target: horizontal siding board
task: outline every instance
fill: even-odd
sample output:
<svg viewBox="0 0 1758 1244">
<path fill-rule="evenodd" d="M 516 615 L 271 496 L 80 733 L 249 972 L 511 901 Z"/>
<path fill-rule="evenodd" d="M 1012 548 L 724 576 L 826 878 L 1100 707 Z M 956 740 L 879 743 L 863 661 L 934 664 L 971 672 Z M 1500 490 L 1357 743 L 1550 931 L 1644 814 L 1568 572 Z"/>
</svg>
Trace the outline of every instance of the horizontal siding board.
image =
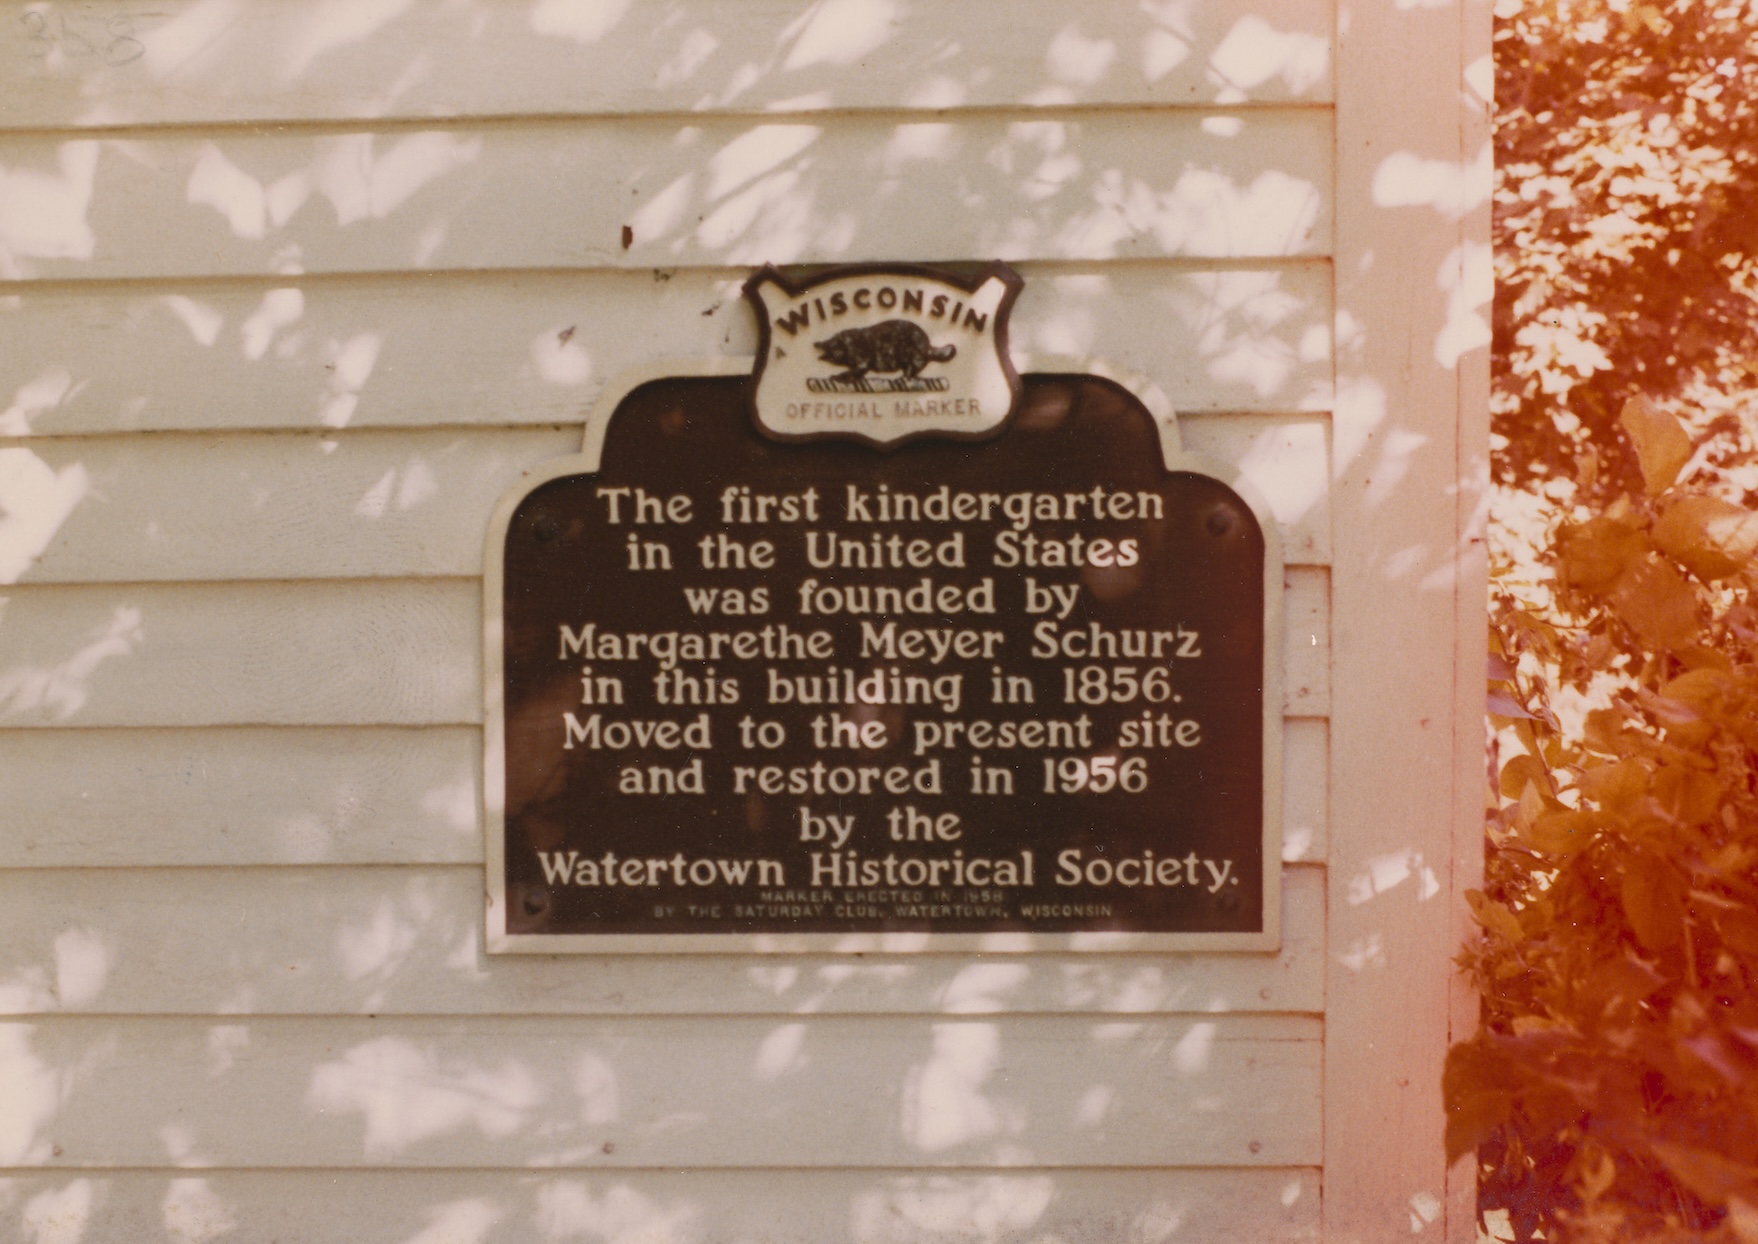
<svg viewBox="0 0 1758 1244">
<path fill-rule="evenodd" d="M 0 739 L 0 868 L 204 866 L 292 864 L 425 864 L 482 863 L 480 804 L 481 731 L 472 725 L 440 727 L 8 730 Z"/>
<path fill-rule="evenodd" d="M 481 575 L 484 539 L 495 503 L 527 471 L 545 461 L 579 451 L 581 434 L 575 429 L 353 433 L 331 438 L 308 433 L 86 438 L 32 444 L 39 471 L 85 482 L 83 494 L 21 582 L 191 581 Z"/>
<path fill-rule="evenodd" d="M 740 277 L 721 270 L 681 269 L 675 271 L 483 272 L 305 281 L 295 278 L 22 288 L 0 296 L 0 394 L 14 395 L 0 414 L 0 438 L 154 430 L 580 423 L 596 396 L 621 373 L 664 359 L 752 353 L 756 347 L 755 316 L 739 294 Z M 1286 412 L 1330 409 L 1331 278 L 1324 262 L 1300 262 L 1246 269 L 1124 264 L 1063 268 L 1021 264 L 1025 285 L 1009 323 L 1015 352 L 1098 357 L 1157 382 L 1177 412 Z"/>
<path fill-rule="evenodd" d="M 255 1172 L 195 1170 L 42 1173 L 0 1178 L 0 1237 L 24 1240 L 77 1239 L 173 1244 L 220 1238 L 232 1244 L 268 1244 L 272 1241 L 343 1241 L 360 1244 L 526 1244 L 532 1241 L 640 1241 L 655 1244 L 1022 1244 L 1102 1244 L 1169 1239 L 1181 1244 L 1291 1244 L 1318 1239 L 1319 1187 L 1316 1169 L 1014 1170 L 988 1172 L 716 1171 L 308 1171 Z M 48 1235 L 37 1224 L 71 1223 L 66 1236 Z"/>
<path fill-rule="evenodd" d="M 937 955 L 793 956 L 736 960 L 701 956 L 483 957 L 482 873 L 470 868 L 286 868 L 241 870 L 19 870 L 0 872 L 0 1013 L 231 1014 L 861 1014 L 1317 1012 L 1323 1008 L 1323 870 L 1302 866 L 1284 872 L 1284 947 L 1278 954 L 978 957 Z"/>
<path fill-rule="evenodd" d="M 0 725 L 428 724 L 471 723 L 480 720 L 480 585 L 470 580 L 27 587 L 0 594 Z"/>
<path fill-rule="evenodd" d="M 650 1167 L 1291 1166 L 1318 1162 L 1319 1022 L 1303 1017 L 1220 1016 L 1146 1019 L 853 1017 L 580 1019 L 571 1017 L 202 1019 L 67 1016 L 0 1025 L 13 1111 L 0 1164 L 65 1168 L 163 1166 L 554 1166 Z"/>
<path fill-rule="evenodd" d="M 481 864 L 484 854 L 479 816 L 481 736 L 474 727 L 440 727 L 10 730 L 0 737 L 0 868 L 108 868 L 293 864 Z M 1285 860 L 1319 862 L 1326 853 L 1326 722 L 1298 718 L 1285 723 L 1283 802 Z"/>
<path fill-rule="evenodd" d="M 480 722 L 481 649 L 480 585 L 472 579 L 32 586 L 0 591 L 0 726 L 406 725 Z M 1320 567 L 1287 569 L 1283 646 L 1285 711 L 1298 716 L 1322 716 L 1328 708 L 1328 574 Z"/>
<path fill-rule="evenodd" d="M 738 111 L 1326 101 L 1331 95 L 1329 9 L 1321 0 L 1279 0 L 1273 11 L 1238 0 L 1192 6 L 1101 6 L 1082 10 L 1076 23 L 1057 0 L 1014 0 L 1003 23 L 979 0 L 935 4 L 932 22 L 906 20 L 896 6 L 848 0 L 807 9 L 789 0 L 623 5 L 564 3 L 381 6 L 345 23 L 316 0 L 278 0 L 222 9 L 194 0 L 158 0 L 147 9 L 121 0 L 90 0 L 66 9 L 13 1 L 0 6 L 0 126 L 57 127 L 660 111 Z"/>
<path fill-rule="evenodd" d="M 38 442 L 11 449 L 16 470 L 27 456 L 34 481 L 68 481 L 67 491 L 49 485 L 65 514 L 19 582 L 74 583 L 480 575 L 490 514 L 523 472 L 579 449 L 579 428 L 355 433 L 333 438 L 306 433 L 83 438 Z M 1249 416 L 1212 416 L 1187 421 L 1186 444 L 1253 478 L 1280 485 L 1271 504 L 1287 520 L 1281 532 L 1288 562 L 1312 563 L 1328 552 L 1328 512 L 1321 504 L 1327 476 L 1323 421 L 1294 422 Z"/>
<path fill-rule="evenodd" d="M 1189 256 L 1220 259 L 1325 254 L 1329 246 L 1331 137 L 1328 115 L 1318 110 L 1266 110 L 1206 122 L 1197 114 L 1109 115 L 1018 121 L 982 115 L 908 124 L 845 114 L 833 123 L 645 120 L 460 126 L 418 131 L 67 140 L 29 137 L 9 142 L 8 173 L 44 210 L 0 235 L 0 275 L 29 278 L 96 278 L 585 266 L 630 268 L 858 259 L 933 260 L 954 257 L 1079 260 Z"/>
</svg>

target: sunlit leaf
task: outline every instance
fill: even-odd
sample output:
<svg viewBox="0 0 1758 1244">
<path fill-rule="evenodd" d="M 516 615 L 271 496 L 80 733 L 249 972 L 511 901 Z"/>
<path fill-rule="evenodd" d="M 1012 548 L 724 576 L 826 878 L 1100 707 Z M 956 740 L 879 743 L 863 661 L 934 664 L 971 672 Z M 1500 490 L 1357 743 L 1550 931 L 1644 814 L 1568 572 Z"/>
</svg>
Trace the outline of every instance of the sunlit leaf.
<svg viewBox="0 0 1758 1244">
<path fill-rule="evenodd" d="M 1627 400 L 1620 413 L 1620 422 L 1635 448 L 1646 491 L 1651 496 L 1658 495 L 1673 484 L 1692 452 L 1691 439 L 1676 417 L 1659 409 L 1645 397 L 1637 396 Z"/>
<path fill-rule="evenodd" d="M 1657 648 L 1670 650 L 1689 646 L 1696 637 L 1698 623 L 1696 594 L 1690 583 L 1668 563 L 1650 555 L 1627 567 L 1611 597 L 1638 638 Z"/>
<path fill-rule="evenodd" d="M 1607 811 L 1625 813 L 1646 794 L 1649 780 L 1647 768 L 1639 760 L 1627 759 L 1612 763 L 1595 765 L 1583 769 L 1577 779 L 1577 787 L 1585 797 Z"/>
<path fill-rule="evenodd" d="M 1443 1072 L 1443 1093 L 1446 1109 L 1446 1146 L 1449 1163 L 1475 1150 L 1508 1120 L 1513 1100 L 1513 1075 L 1506 1059 L 1481 1042 L 1457 1045 L 1448 1051 Z"/>
<path fill-rule="evenodd" d="M 1564 857 L 1575 853 L 1588 843 L 1603 818 L 1595 812 L 1572 810 L 1565 810 L 1537 816 L 1523 831 L 1523 836 L 1539 850 L 1549 855 Z"/>
<path fill-rule="evenodd" d="M 1653 857 L 1631 853 L 1625 864 L 1619 890 L 1621 901 L 1632 931 L 1643 946 L 1650 951 L 1666 951 L 1678 945 L 1683 935 L 1684 897 L 1685 885 L 1672 867 Z"/>
<path fill-rule="evenodd" d="M 1648 552 L 1648 541 L 1638 526 L 1630 522 L 1603 517 L 1565 528 L 1560 535 L 1558 554 L 1558 571 L 1561 585 L 1596 594 L 1608 592 L 1621 580 L 1627 568 Z"/>
<path fill-rule="evenodd" d="M 1680 498 L 1667 507 L 1652 529 L 1654 544 L 1703 580 L 1712 581 L 1731 576 L 1752 565 L 1758 550 L 1758 514 L 1713 496 L 1695 495 Z"/>
<path fill-rule="evenodd" d="M 1544 763 L 1535 756 L 1522 754 L 1512 758 L 1502 768 L 1499 781 L 1502 794 L 1511 799 L 1519 799 L 1530 782 L 1538 782 L 1547 791 L 1550 787 L 1549 777 Z"/>
</svg>

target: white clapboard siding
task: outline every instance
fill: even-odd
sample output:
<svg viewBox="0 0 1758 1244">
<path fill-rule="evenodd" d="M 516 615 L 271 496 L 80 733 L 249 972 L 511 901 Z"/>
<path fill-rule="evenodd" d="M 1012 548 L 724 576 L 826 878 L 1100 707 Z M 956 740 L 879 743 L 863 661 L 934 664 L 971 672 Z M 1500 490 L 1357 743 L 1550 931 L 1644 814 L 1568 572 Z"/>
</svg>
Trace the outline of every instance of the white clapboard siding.
<svg viewBox="0 0 1758 1244">
<path fill-rule="evenodd" d="M 747 273 L 687 267 L 667 271 L 490 272 L 305 279 L 296 278 L 22 287 L 0 294 L 0 417 L 0 437 L 156 430 L 580 423 L 597 394 L 623 372 L 664 359 L 752 353 L 756 347 L 755 316 L 738 291 Z M 1301 260 L 1247 268 L 1152 264 L 1019 265 L 1025 284 L 1008 326 L 1015 353 L 1097 357 L 1155 381 L 1176 411 L 1294 412 L 1330 409 L 1331 274 L 1325 261 Z"/>
<path fill-rule="evenodd" d="M 12 729 L 0 735 L 0 868 L 107 868 L 297 864 L 481 864 L 480 783 L 481 738 L 475 727 L 438 726 L 422 728 L 386 727 L 38 730 Z M 1326 850 L 1326 722 L 1290 718 L 1284 722 L 1283 781 L 1284 859 L 1291 862 L 1323 861 Z"/>
<path fill-rule="evenodd" d="M 480 720 L 480 584 L 457 579 L 355 582 L 26 587 L 0 593 L 0 725 L 425 724 L 470 723 Z"/>
<path fill-rule="evenodd" d="M 927 123 L 838 115 L 834 124 L 736 119 L 540 122 L 409 131 L 67 139 L 29 136 L 8 141 L 7 173 L 43 208 L 0 234 L 0 276 L 69 279 L 523 267 L 623 267 L 965 257 L 1079 260 L 1181 256 L 1221 259 L 1325 254 L 1330 246 L 1332 148 L 1328 113 L 1313 109 L 1268 109 L 1221 117 L 1166 112 L 1148 134 L 1135 114 L 1093 113 L 1025 120 L 980 114 Z"/>
<path fill-rule="evenodd" d="M 1232 1015 L 1133 1018 L 872 1016 L 692 1017 L 216 1017 L 64 1016 L 0 1025 L 0 1070 L 13 1106 L 0 1156 L 3 1166 L 374 1166 L 861 1167 L 1307 1165 L 1319 1162 L 1320 1021 L 1316 1017 Z"/>
<path fill-rule="evenodd" d="M 685 4 L 603 4 L 574 0 L 363 6 L 340 10 L 315 0 L 258 2 L 234 7 L 184 0 L 30 3 L 0 4 L 4 72 L 0 76 L 0 125 L 35 127 L 539 114 L 854 109 L 1324 101 L 1331 95 L 1330 11 L 1324 0 L 1278 0 L 1273 12 L 1241 0 L 1197 5 L 1093 6 L 1073 16 L 1060 0 L 1013 0 L 1002 22 L 983 0 L 937 0 L 929 20 L 906 20 L 907 7 L 859 0 L 804 6 L 793 0 L 694 0 Z"/>
<path fill-rule="evenodd" d="M 729 960 L 722 956 L 484 957 L 481 870 L 454 868 L 94 869 L 0 871 L 0 1014 L 434 1014 L 721 1015 L 1089 1013 L 1143 1016 L 1172 1013 L 1320 1012 L 1324 996 L 1324 875 L 1319 867 L 1292 866 L 1283 873 L 1283 949 L 1277 954 L 1079 955 L 1004 957 L 885 953 L 879 938 L 850 939 L 879 949 L 859 957 L 791 956 Z"/>
<path fill-rule="evenodd" d="M 433 579 L 191 584 L 47 585 L 14 587 L 0 593 L 0 726 L 111 726 L 457 724 L 480 721 L 480 585 L 473 579 Z M 1284 681 L 1286 711 L 1293 716 L 1323 716 L 1328 708 L 1328 573 L 1319 567 L 1291 567 L 1285 572 Z"/>
<path fill-rule="evenodd" d="M 480 864 L 483 858 L 480 800 L 481 731 L 473 726 L 388 727 L 36 730 L 0 731 L 0 868 L 116 868 L 199 865 L 214 867 L 286 864 Z M 1311 747 L 1289 749 L 1289 772 L 1323 753 L 1322 735 Z"/>
<path fill-rule="evenodd" d="M 1320 1202 L 1317 1172 L 1311 1169 L 1095 1170 L 1041 1168 L 970 1172 L 732 1170 L 712 1171 L 517 1172 L 504 1170 L 246 1171 L 186 1170 L 30 1173 L 0 1178 L 0 1237 L 22 1240 L 180 1244 L 217 1239 L 244 1244 L 296 1241 L 346 1241 L 350 1244 L 529 1244 L 533 1241 L 621 1241 L 645 1244 L 716 1244 L 726 1241 L 795 1244 L 1113 1244 L 1122 1241 L 1169 1241 L 1178 1244 L 1292 1244 L 1317 1239 Z"/>
<path fill-rule="evenodd" d="M 27 583 L 71 583 L 481 575 L 485 534 L 494 506 L 525 470 L 579 449 L 580 429 L 575 428 L 364 432 L 328 436 L 312 433 L 178 434 L 53 439 L 0 449 L 0 464 L 11 459 L 9 476 L 0 477 L 0 501 L 22 513 L 42 512 L 41 551 L 15 580 Z M 1185 446 L 1244 472 L 1280 513 L 1286 563 L 1321 561 L 1329 542 L 1324 421 L 1211 416 L 1183 423 Z"/>
</svg>

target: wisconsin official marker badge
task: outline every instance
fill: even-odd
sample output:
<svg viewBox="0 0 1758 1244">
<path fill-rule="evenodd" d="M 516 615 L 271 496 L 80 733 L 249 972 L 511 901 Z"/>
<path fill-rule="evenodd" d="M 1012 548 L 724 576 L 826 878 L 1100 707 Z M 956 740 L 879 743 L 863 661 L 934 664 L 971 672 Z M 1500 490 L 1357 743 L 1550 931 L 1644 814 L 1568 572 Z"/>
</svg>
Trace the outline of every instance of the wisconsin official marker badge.
<svg viewBox="0 0 1758 1244">
<path fill-rule="evenodd" d="M 1022 388 L 1007 352 L 1006 320 L 1023 282 L 1003 263 L 978 269 L 968 282 L 946 271 L 906 266 L 847 267 L 798 282 L 767 266 L 748 281 L 744 292 L 757 308 L 760 331 L 753 398 L 758 428 L 781 441 L 849 436 L 886 447 L 924 434 L 974 440 L 994 434 L 1007 422 Z"/>
</svg>

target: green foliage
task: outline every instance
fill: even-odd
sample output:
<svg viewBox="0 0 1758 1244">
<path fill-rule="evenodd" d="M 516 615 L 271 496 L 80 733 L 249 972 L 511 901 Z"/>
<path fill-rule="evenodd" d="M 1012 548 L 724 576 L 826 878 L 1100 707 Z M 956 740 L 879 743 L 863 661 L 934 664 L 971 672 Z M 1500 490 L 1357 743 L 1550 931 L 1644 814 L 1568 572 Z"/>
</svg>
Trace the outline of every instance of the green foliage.
<svg viewBox="0 0 1758 1244">
<path fill-rule="evenodd" d="M 1640 393 L 1659 403 L 1690 394 L 1751 395 L 1758 366 L 1758 131 L 1758 10 L 1747 0 L 1499 0 L 1496 10 L 1496 301 L 1494 328 L 1496 475 L 1504 485 L 1541 490 L 1551 479 L 1575 477 L 1584 456 L 1604 467 L 1583 484 L 1598 504 L 1638 487 L 1636 462 L 1616 424 L 1628 396 Z M 1705 426 L 1715 422 L 1721 441 L 1709 447 L 1711 460 L 1744 456 L 1752 434 L 1723 404 L 1699 402 Z"/>
<path fill-rule="evenodd" d="M 1491 1164 L 1482 1201 L 1512 1210 L 1518 1237 L 1571 1241 L 1758 1240 L 1758 763 L 1758 513 L 1672 481 L 1690 448 L 1677 422 L 1635 407 L 1622 420 L 1642 467 L 1642 490 L 1588 519 L 1561 521 L 1549 546 L 1557 578 L 1546 608 L 1501 598 L 1493 615 L 1492 708 L 1519 739 L 1518 753 L 1499 767 L 1484 890 L 1469 896 L 1483 931 L 1461 959 L 1484 996 L 1482 1031 L 1451 1051 L 1447 1065 L 1448 1147 L 1454 1157 L 1479 1149 Z"/>
<path fill-rule="evenodd" d="M 1507 1209 L 1517 1238 L 1572 1242 L 1707 1240 L 1758 1244 L 1758 718 L 1758 188 L 1758 0 L 1497 0 L 1492 556 L 1492 786 L 1485 888 L 1471 898 L 1482 932 L 1461 958 L 1483 995 L 1482 1031 L 1450 1052 L 1446 1075 L 1449 1150 L 1481 1159 L 1480 1207 Z"/>
</svg>

